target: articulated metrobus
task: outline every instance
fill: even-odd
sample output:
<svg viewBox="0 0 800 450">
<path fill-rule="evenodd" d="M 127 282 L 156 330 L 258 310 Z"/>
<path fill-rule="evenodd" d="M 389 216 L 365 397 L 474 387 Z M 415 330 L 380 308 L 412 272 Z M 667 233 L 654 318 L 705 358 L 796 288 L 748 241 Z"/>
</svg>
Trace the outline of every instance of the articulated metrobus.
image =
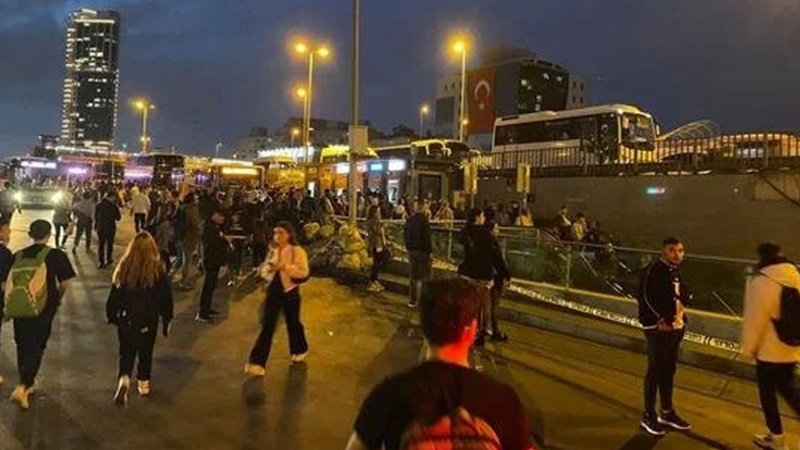
<svg viewBox="0 0 800 450">
<path fill-rule="evenodd" d="M 656 129 L 651 115 L 633 106 L 620 104 L 606 105 L 560 111 L 546 111 L 498 118 L 495 122 L 492 149 L 492 153 L 518 152 L 519 156 L 512 159 L 537 166 L 554 166 L 611 163 L 648 162 L 655 160 L 655 147 Z"/>
</svg>

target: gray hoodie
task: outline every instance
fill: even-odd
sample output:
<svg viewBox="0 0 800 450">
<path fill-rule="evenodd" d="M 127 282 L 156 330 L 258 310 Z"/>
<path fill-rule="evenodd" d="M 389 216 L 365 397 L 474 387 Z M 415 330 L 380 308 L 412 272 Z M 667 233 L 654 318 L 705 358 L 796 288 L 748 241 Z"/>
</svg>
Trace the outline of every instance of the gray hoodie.
<svg viewBox="0 0 800 450">
<path fill-rule="evenodd" d="M 780 318 L 780 309 L 781 295 L 783 287 L 800 289 L 800 273 L 794 264 L 786 262 L 765 266 L 752 278 L 746 290 L 744 319 L 741 343 L 741 352 L 760 361 L 778 363 L 791 363 L 800 361 L 800 347 L 792 347 L 783 343 L 777 335 L 772 320 Z"/>
</svg>

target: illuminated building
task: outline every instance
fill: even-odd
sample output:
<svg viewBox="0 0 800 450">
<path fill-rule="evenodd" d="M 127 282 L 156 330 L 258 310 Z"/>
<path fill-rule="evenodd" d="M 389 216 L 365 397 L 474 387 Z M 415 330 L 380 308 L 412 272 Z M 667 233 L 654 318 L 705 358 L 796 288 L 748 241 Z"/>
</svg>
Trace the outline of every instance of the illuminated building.
<svg viewBox="0 0 800 450">
<path fill-rule="evenodd" d="M 70 147 L 100 150 L 113 148 L 117 121 L 118 90 L 119 86 L 118 51 L 120 30 L 120 17 L 118 12 L 83 9 L 70 14 L 67 30 L 66 49 L 66 75 L 64 83 L 61 135 L 61 144 Z"/>
</svg>

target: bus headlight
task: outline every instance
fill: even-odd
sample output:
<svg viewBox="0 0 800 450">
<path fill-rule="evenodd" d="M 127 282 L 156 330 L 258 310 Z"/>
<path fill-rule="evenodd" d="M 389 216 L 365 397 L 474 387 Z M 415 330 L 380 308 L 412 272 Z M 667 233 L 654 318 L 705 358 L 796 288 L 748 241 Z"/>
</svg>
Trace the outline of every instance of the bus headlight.
<svg viewBox="0 0 800 450">
<path fill-rule="evenodd" d="M 57 203 L 61 201 L 63 197 L 63 193 L 60 191 L 56 191 L 52 196 L 52 201 L 55 203 Z"/>
<path fill-rule="evenodd" d="M 13 197 L 16 202 L 22 202 L 23 197 L 22 192 L 15 192 Z"/>
</svg>

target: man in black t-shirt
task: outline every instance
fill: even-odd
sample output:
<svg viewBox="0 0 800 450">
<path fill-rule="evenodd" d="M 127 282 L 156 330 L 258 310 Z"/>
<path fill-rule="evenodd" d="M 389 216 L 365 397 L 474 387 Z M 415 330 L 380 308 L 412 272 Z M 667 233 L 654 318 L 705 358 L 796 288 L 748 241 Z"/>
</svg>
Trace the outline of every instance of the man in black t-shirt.
<svg viewBox="0 0 800 450">
<path fill-rule="evenodd" d="M 34 390 L 35 382 L 48 340 L 50 336 L 53 320 L 67 287 L 67 281 L 76 275 L 74 270 L 65 252 L 51 247 L 45 258 L 45 262 L 47 273 L 47 298 L 45 307 L 42 313 L 34 318 L 24 318 L 14 319 L 14 335 L 17 347 L 20 382 L 12 393 L 11 399 L 24 409 L 29 408 L 29 397 Z M 35 243 L 18 252 L 25 258 L 36 258 L 40 251 L 46 248 L 51 235 L 51 226 L 49 222 L 44 220 L 36 220 L 30 224 L 29 235 Z"/>
<path fill-rule="evenodd" d="M 6 280 L 13 262 L 13 256 L 7 245 L 10 239 L 11 230 L 10 229 L 10 220 L 4 217 L 0 217 L 0 336 L 2 335 L 1 331 L 4 317 L 4 289 Z M 0 374 L 0 385 L 2 385 L 4 381 L 2 376 Z"/>
<path fill-rule="evenodd" d="M 425 282 L 420 301 L 420 319 L 424 335 L 429 348 L 427 361 L 408 371 L 391 377 L 379 384 L 369 395 L 361 408 L 346 450 L 401 450 L 403 438 L 410 429 L 433 424 L 462 407 L 475 420 L 485 421 L 494 432 L 503 450 L 533 450 L 529 427 L 521 402 L 513 389 L 469 368 L 468 355 L 476 335 L 478 311 L 482 300 L 488 293 L 485 288 L 463 279 L 448 279 Z"/>
</svg>

